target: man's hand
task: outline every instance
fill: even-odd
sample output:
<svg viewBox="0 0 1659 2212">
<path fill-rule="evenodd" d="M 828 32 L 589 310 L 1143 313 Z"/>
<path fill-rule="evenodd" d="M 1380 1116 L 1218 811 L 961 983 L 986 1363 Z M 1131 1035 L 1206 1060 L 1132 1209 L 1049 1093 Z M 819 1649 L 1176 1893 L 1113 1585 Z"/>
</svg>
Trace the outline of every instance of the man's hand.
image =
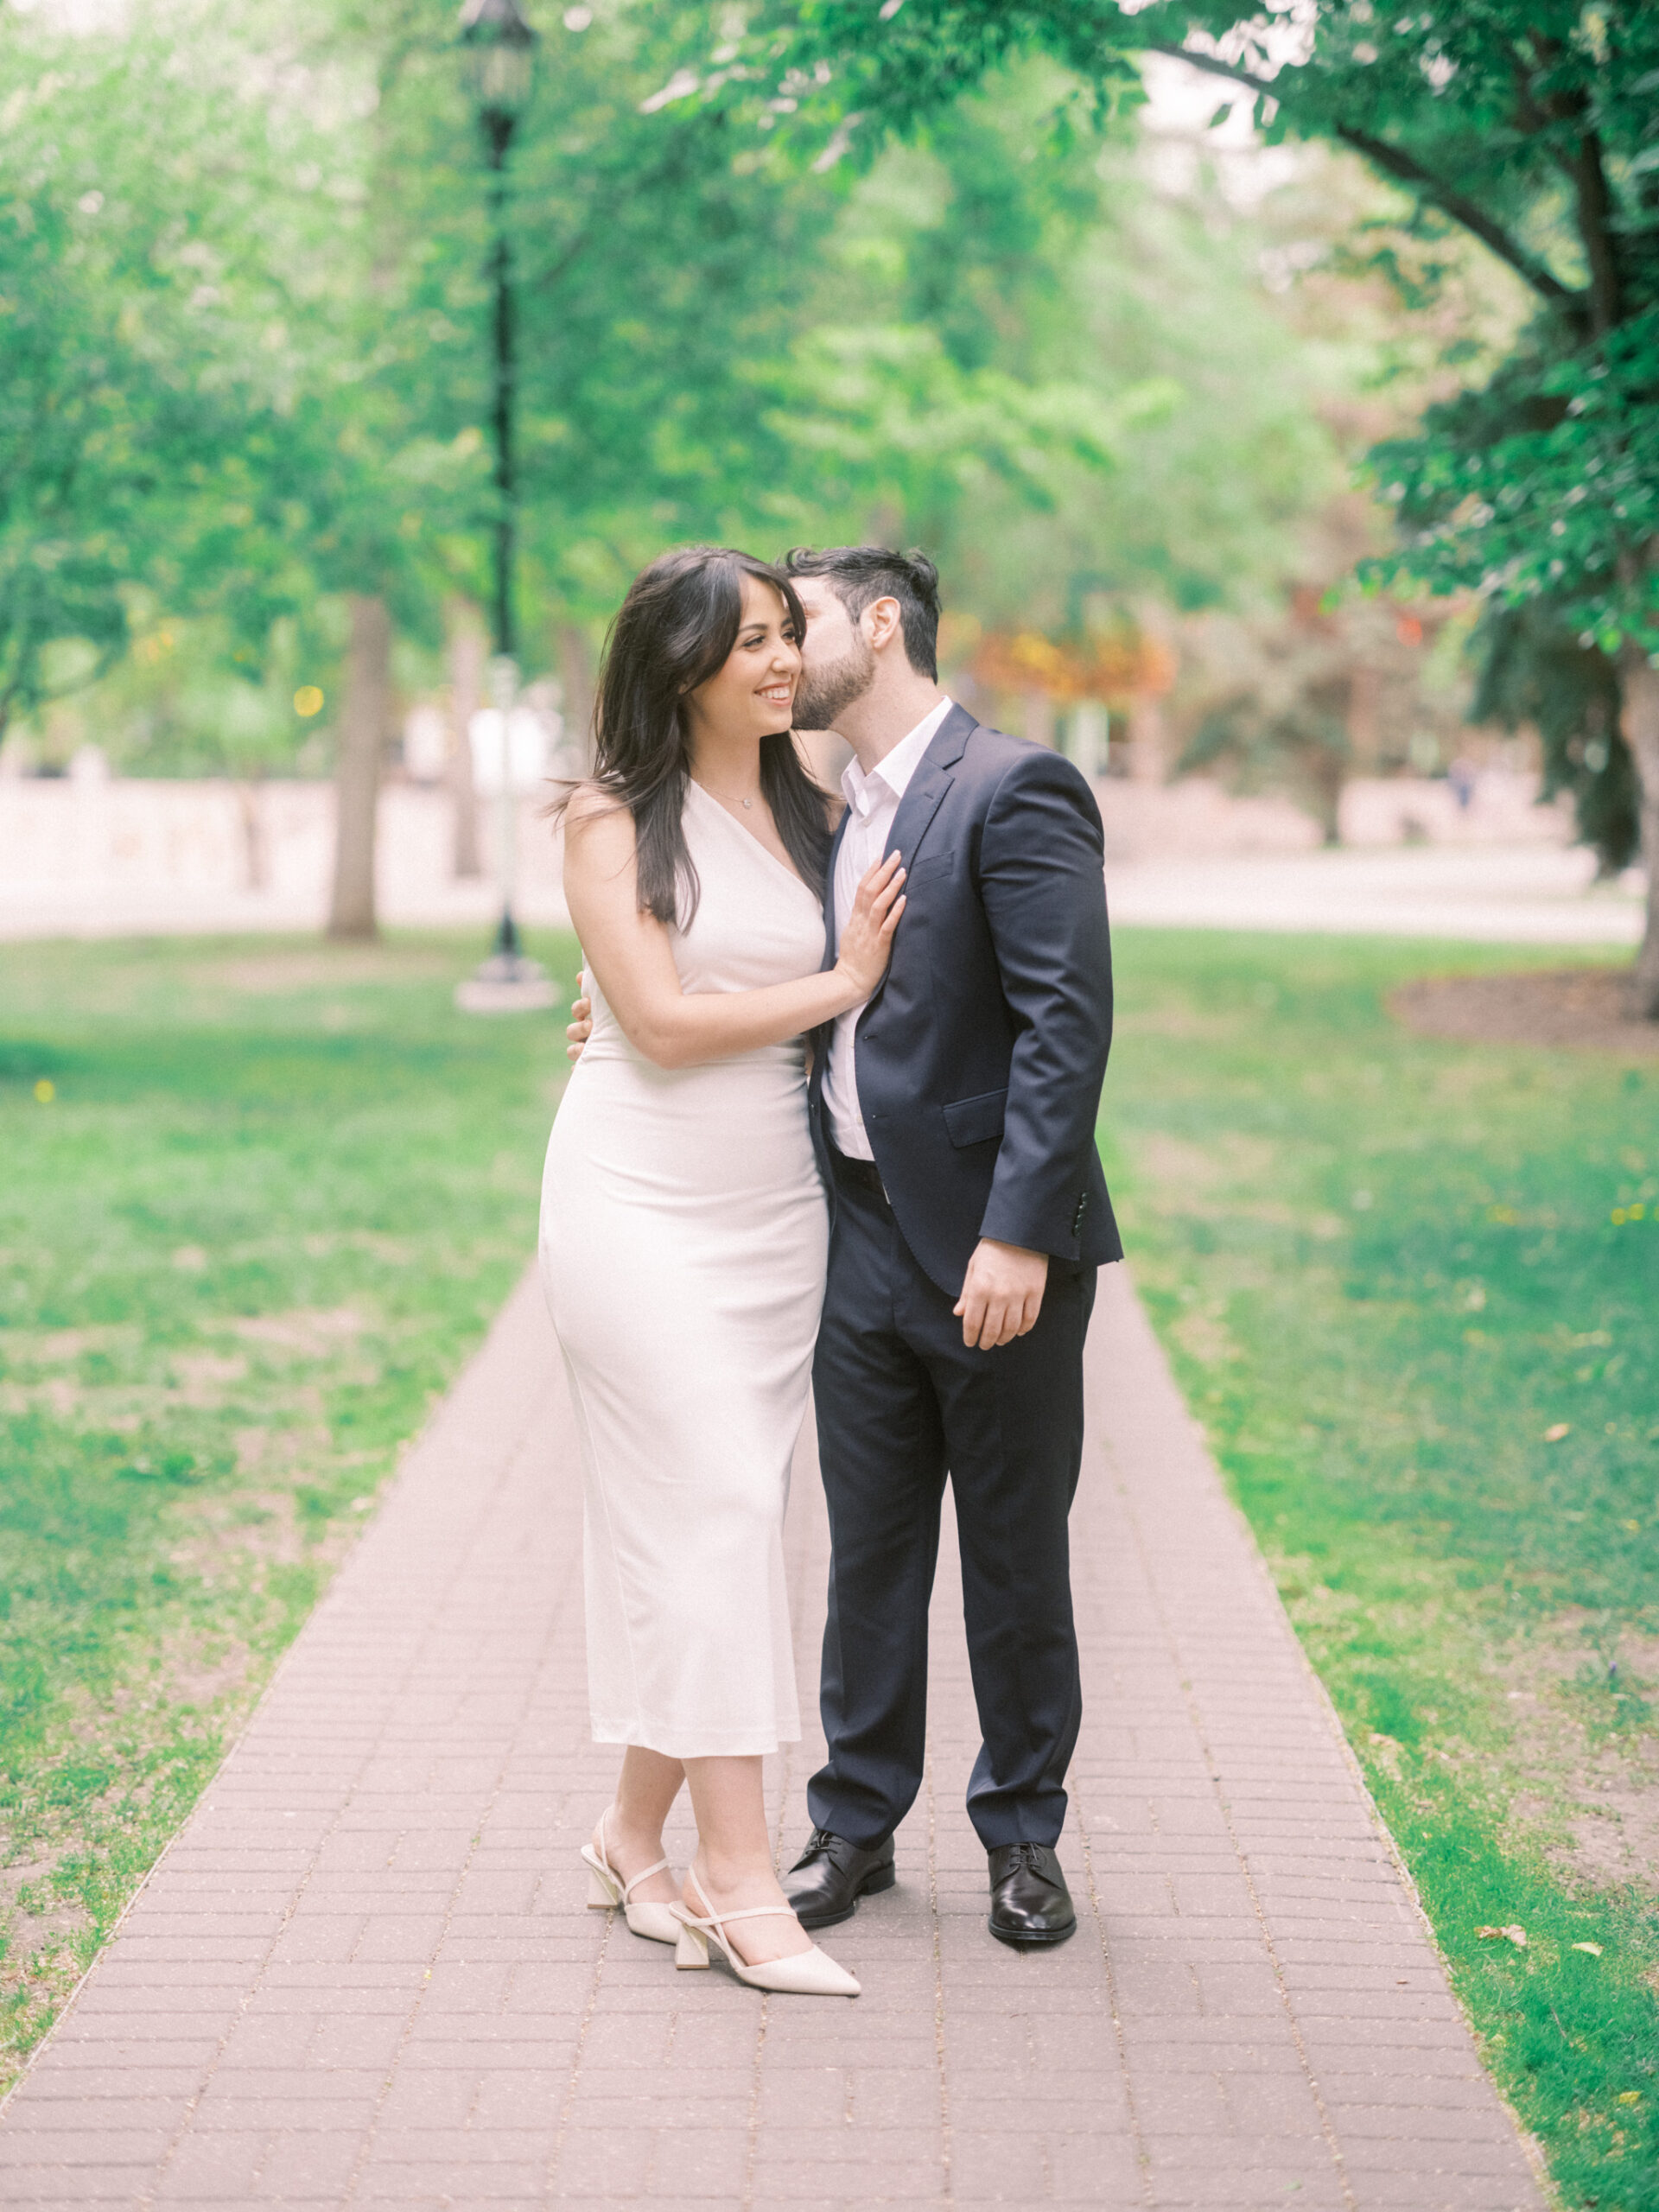
<svg viewBox="0 0 1659 2212">
<path fill-rule="evenodd" d="M 585 970 L 578 971 L 577 993 L 571 1007 L 572 1020 L 567 1027 L 567 1057 L 573 1062 L 578 1061 L 592 1032 L 591 1002 L 588 996 Z"/>
<path fill-rule="evenodd" d="M 1048 1260 L 1047 1255 L 989 1239 L 982 1239 L 970 1259 L 961 1296 L 953 1311 L 963 1320 L 964 1344 L 986 1350 L 1002 1345 L 1031 1331 L 1039 1318 L 1046 1285 Z"/>
</svg>

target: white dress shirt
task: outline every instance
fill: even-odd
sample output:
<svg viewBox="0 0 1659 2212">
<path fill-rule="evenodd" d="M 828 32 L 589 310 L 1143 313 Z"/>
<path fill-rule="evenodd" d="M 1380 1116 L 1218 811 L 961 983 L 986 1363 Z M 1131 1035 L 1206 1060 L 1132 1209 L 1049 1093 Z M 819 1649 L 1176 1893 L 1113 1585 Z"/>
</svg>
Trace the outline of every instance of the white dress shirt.
<svg viewBox="0 0 1659 2212">
<path fill-rule="evenodd" d="M 860 881 L 883 855 L 903 795 L 953 702 L 946 696 L 866 776 L 855 760 L 844 771 L 841 782 L 849 814 L 837 855 L 832 891 L 837 944 L 847 927 Z M 845 1156 L 868 1160 L 874 1156 L 859 1105 L 855 1061 L 855 1031 L 866 1000 L 836 1017 L 825 1070 L 823 1098 L 832 1141 Z"/>
</svg>

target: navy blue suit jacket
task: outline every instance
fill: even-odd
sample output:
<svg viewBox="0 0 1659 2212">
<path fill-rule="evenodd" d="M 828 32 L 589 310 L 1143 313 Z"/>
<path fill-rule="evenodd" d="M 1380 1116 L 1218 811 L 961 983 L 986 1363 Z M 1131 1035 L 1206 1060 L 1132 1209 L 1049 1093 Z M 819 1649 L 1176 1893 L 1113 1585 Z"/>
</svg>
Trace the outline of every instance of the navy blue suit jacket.
<svg viewBox="0 0 1659 2212">
<path fill-rule="evenodd" d="M 1058 753 L 987 728 L 955 705 L 931 742 L 898 808 L 887 847 L 904 857 L 906 901 L 887 975 L 861 1015 L 855 1033 L 858 1096 L 876 1165 L 904 1238 L 930 1277 L 955 1300 L 977 1241 L 985 1236 L 1093 1267 L 1123 1256 L 1096 1147 L 1094 1132 L 1112 1028 L 1112 989 L 1101 817 L 1084 779 Z M 822 1086 L 830 1032 L 816 1036 L 810 1104 L 813 1134 L 834 1205 Z M 826 899 L 826 967 L 836 958 L 833 892 Z M 832 885 L 844 819 L 829 863 Z"/>
</svg>

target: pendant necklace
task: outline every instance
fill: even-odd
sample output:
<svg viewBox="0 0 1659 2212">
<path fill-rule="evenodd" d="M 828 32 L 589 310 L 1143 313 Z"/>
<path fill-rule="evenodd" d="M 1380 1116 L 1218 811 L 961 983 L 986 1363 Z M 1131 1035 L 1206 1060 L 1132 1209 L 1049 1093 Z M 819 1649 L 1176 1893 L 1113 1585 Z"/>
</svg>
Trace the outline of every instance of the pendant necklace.
<svg viewBox="0 0 1659 2212">
<path fill-rule="evenodd" d="M 754 798 L 734 795 L 731 798 L 722 798 L 709 786 L 700 785 L 716 803 L 729 810 L 731 804 L 735 804 L 746 810 L 752 810 L 755 803 Z"/>
</svg>

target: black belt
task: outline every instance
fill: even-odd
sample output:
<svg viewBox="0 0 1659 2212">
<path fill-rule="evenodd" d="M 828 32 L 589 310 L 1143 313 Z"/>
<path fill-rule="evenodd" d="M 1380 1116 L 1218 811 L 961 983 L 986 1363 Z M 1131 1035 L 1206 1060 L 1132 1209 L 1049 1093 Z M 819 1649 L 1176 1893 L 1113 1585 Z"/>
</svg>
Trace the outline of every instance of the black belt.
<svg viewBox="0 0 1659 2212">
<path fill-rule="evenodd" d="M 830 1148 L 831 1161 L 837 1179 L 869 1195 L 875 1197 L 890 1208 L 890 1203 L 875 1162 L 846 1155 L 832 1145 Z"/>
</svg>

